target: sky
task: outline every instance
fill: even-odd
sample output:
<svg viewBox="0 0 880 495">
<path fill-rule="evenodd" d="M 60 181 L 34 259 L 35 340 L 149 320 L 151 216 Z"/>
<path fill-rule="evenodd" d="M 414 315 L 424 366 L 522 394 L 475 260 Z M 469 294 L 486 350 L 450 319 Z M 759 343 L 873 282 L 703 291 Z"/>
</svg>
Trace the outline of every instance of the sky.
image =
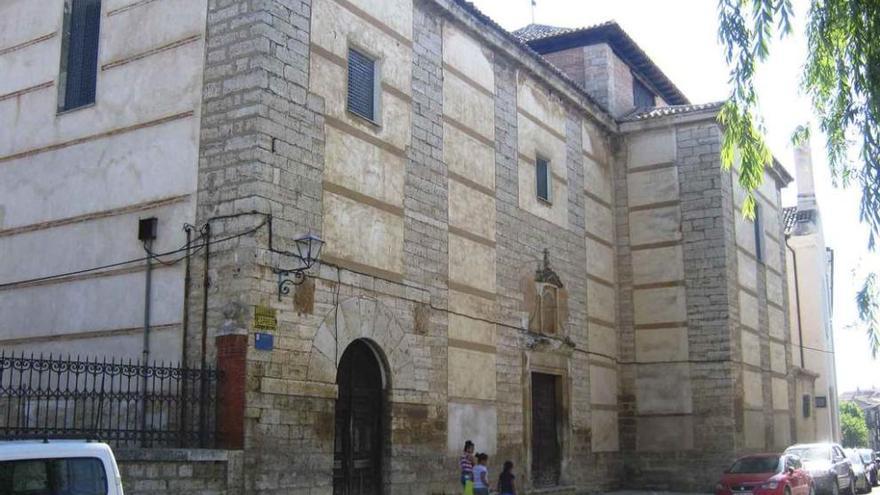
<svg viewBox="0 0 880 495">
<path fill-rule="evenodd" d="M 797 126 L 809 122 L 813 131 L 811 144 L 818 200 L 822 218 L 826 243 L 835 253 L 834 308 L 833 320 L 838 382 L 840 392 L 880 386 L 880 360 L 872 359 L 863 330 L 857 324 L 855 297 L 863 276 L 870 271 L 880 271 L 880 256 L 867 250 L 868 229 L 858 222 L 858 190 L 845 190 L 833 187 L 824 152 L 824 136 L 819 132 L 808 101 L 799 91 L 800 73 L 807 54 L 803 33 L 807 4 L 806 0 L 795 0 L 794 34 L 781 41 L 774 42 L 769 60 L 759 68 L 756 78 L 761 110 L 766 125 L 768 142 L 776 158 L 795 176 L 790 136 Z M 611 20 L 617 21 L 622 27 L 694 104 L 722 100 L 729 94 L 729 71 L 717 40 L 718 19 L 715 0 L 536 0 L 533 22 L 566 27 L 583 27 Z M 531 0 L 472 0 L 476 6 L 509 31 L 532 23 Z M 794 183 L 783 194 L 783 206 L 795 205 L 797 188 Z"/>
</svg>

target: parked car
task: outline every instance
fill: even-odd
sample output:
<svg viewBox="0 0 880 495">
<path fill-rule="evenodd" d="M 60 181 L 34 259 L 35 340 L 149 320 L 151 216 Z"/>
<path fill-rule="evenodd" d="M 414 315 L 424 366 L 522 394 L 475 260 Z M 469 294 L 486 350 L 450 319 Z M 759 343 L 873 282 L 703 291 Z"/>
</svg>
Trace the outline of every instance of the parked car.
<svg viewBox="0 0 880 495">
<path fill-rule="evenodd" d="M 855 494 L 855 477 L 851 463 L 847 458 L 840 445 L 831 443 L 815 443 L 813 444 L 797 444 L 786 449 L 785 454 L 797 455 L 802 461 L 804 469 L 811 475 L 817 492 L 824 495 L 838 495 L 842 493 L 850 495 Z"/>
<path fill-rule="evenodd" d="M 863 460 L 857 449 L 845 449 L 844 451 L 851 463 L 856 482 L 855 487 L 856 492 L 861 494 L 868 493 L 872 490 L 868 473 Z"/>
<path fill-rule="evenodd" d="M 872 486 L 877 486 L 878 482 L 877 476 L 878 474 L 878 467 L 880 467 L 880 463 L 877 462 L 874 453 L 871 449 L 858 449 L 859 454 L 860 454 Z"/>
<path fill-rule="evenodd" d="M 0 494 L 69 495 L 124 495 L 117 463 L 109 446 L 99 442 L 59 440 L 61 441 L 8 441 L 0 442 Z"/>
<path fill-rule="evenodd" d="M 803 470 L 800 459 L 793 455 L 786 455 L 775 453 L 768 453 L 745 456 L 736 460 L 728 470 L 724 473 L 715 490 L 716 495 L 813 495 L 813 481 L 807 472 Z"/>
</svg>

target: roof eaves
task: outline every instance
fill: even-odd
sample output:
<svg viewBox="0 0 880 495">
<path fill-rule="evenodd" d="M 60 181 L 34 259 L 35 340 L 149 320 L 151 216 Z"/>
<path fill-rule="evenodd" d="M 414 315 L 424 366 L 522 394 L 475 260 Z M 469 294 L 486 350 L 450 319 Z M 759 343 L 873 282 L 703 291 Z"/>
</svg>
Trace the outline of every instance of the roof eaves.
<svg viewBox="0 0 880 495">
<path fill-rule="evenodd" d="M 638 132 L 649 129 L 700 122 L 708 122 L 717 123 L 717 116 L 720 105 L 712 104 L 687 105 L 668 107 L 655 107 L 638 109 L 619 119 L 619 128 L 622 133 Z"/>
<path fill-rule="evenodd" d="M 780 188 L 784 188 L 794 181 L 793 177 L 775 156 L 774 158 L 770 167 L 766 167 L 770 170 L 769 171 L 781 184 Z"/>
<path fill-rule="evenodd" d="M 615 21 L 609 21 L 604 23 L 584 28 L 572 29 L 527 41 L 528 45 L 540 53 L 544 53 L 586 44 L 593 44 L 606 41 L 618 55 L 634 69 L 648 79 L 661 94 L 668 103 L 676 105 L 685 105 L 690 104 L 689 100 L 629 35 Z"/>
<path fill-rule="evenodd" d="M 699 113 L 709 113 L 716 114 L 725 101 L 718 101 L 700 104 L 674 105 L 637 108 L 618 119 L 622 122 L 631 122 L 642 121 L 664 117 L 684 115 Z"/>
</svg>

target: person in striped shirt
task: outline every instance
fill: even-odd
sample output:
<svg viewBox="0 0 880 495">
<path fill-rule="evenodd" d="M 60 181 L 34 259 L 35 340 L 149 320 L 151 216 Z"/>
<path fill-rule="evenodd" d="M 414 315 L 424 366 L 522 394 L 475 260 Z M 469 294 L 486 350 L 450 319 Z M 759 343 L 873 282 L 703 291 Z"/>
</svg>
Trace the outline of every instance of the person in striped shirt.
<svg viewBox="0 0 880 495">
<path fill-rule="evenodd" d="M 461 480 L 462 486 L 465 486 L 467 481 L 473 481 L 473 470 L 475 462 L 473 454 L 474 452 L 474 444 L 470 439 L 465 442 L 463 453 L 459 461 L 461 473 Z"/>
</svg>

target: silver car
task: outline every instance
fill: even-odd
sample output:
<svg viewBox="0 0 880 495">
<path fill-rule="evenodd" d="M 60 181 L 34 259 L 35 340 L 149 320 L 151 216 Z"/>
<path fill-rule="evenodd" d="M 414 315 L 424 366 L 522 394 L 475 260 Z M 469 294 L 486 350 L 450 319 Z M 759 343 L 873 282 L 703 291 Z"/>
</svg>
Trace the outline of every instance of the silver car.
<svg viewBox="0 0 880 495">
<path fill-rule="evenodd" d="M 818 493 L 824 495 L 855 495 L 856 480 L 851 461 L 847 458 L 841 446 L 833 443 L 815 443 L 813 444 L 796 444 L 786 449 L 784 454 L 793 454 L 801 458 L 805 470 L 809 472 L 814 481 Z"/>
<path fill-rule="evenodd" d="M 862 494 L 871 492 L 872 488 L 870 479 L 870 475 L 865 465 L 860 452 L 856 449 L 845 449 L 845 453 L 852 464 L 852 468 L 856 481 L 856 492 Z"/>
</svg>

